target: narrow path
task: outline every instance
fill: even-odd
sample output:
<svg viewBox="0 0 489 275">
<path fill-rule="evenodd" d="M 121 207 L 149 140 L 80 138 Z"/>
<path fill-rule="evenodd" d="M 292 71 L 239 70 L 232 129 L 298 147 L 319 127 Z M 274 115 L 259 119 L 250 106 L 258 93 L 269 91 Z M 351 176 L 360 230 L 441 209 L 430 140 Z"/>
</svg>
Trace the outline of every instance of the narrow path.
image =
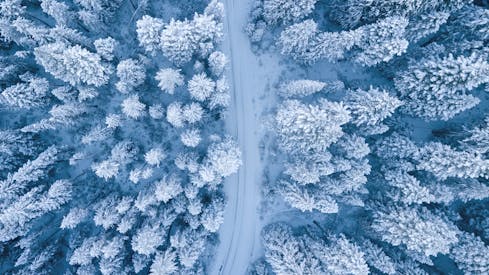
<svg viewBox="0 0 489 275">
<path fill-rule="evenodd" d="M 209 274 L 236 275 L 245 274 L 250 263 L 260 256 L 261 248 L 260 236 L 261 224 L 259 218 L 258 207 L 261 201 L 260 189 L 262 174 L 262 164 L 260 158 L 259 144 L 261 139 L 261 126 L 260 117 L 263 111 L 260 98 L 265 92 L 269 74 L 261 64 L 258 58 L 251 50 L 249 39 L 243 31 L 248 15 L 251 2 L 247 0 L 223 0 L 226 8 L 226 16 L 224 24 L 225 38 L 223 45 L 223 50 L 230 59 L 230 68 L 228 76 L 231 87 L 232 101 L 226 123 L 229 132 L 236 136 L 242 153 L 243 164 L 236 176 L 228 178 L 224 188 L 228 199 L 228 204 L 224 216 L 224 223 L 219 230 L 220 243 L 216 250 L 213 264 L 209 267 Z"/>
</svg>

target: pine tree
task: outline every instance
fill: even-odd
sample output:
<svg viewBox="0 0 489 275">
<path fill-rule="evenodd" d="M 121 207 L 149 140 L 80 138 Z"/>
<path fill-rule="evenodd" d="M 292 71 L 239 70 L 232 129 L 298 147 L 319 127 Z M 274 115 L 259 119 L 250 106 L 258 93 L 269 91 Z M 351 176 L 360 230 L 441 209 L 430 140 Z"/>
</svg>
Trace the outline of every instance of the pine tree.
<svg viewBox="0 0 489 275">
<path fill-rule="evenodd" d="M 213 233 L 217 232 L 220 226 L 224 221 L 224 208 L 225 206 L 224 199 L 220 197 L 215 197 L 217 198 L 213 198 L 210 205 L 205 206 L 200 216 L 200 221 L 203 227 L 208 231 Z"/>
<path fill-rule="evenodd" d="M 182 86 L 184 83 L 184 79 L 182 75 L 179 70 L 171 69 L 172 68 L 168 68 L 166 69 L 162 69 L 157 72 L 155 79 L 159 82 L 158 86 L 162 91 L 167 93 L 173 95 L 176 88 L 177 87 Z"/>
<path fill-rule="evenodd" d="M 137 95 L 131 95 L 123 101 L 121 105 L 123 113 L 130 118 L 134 119 L 138 119 L 144 116 L 145 115 L 146 105 L 143 103 L 139 101 L 139 96 Z"/>
<path fill-rule="evenodd" d="M 200 104 L 195 102 L 190 103 L 190 104 L 183 106 L 182 110 L 182 119 L 191 124 L 197 123 L 203 119 L 204 111 L 204 110 Z"/>
<path fill-rule="evenodd" d="M 60 226 L 61 229 L 72 229 L 79 225 L 81 223 L 87 218 L 88 218 L 89 212 L 88 210 L 81 208 L 72 208 L 68 213 L 68 214 L 64 216 Z"/>
<path fill-rule="evenodd" d="M 131 242 L 132 249 L 136 252 L 144 255 L 149 256 L 157 252 L 157 247 L 163 244 L 165 237 L 166 233 L 163 229 L 158 226 L 146 225 L 139 229 L 132 239 Z"/>
<path fill-rule="evenodd" d="M 272 268 L 275 274 L 281 275 L 290 274 L 323 274 L 319 260 L 313 256 L 306 254 L 304 245 L 302 244 L 300 239 L 294 236 L 292 230 L 288 225 L 281 223 L 269 225 L 263 229 L 262 234 L 265 250 L 265 258 Z"/>
<path fill-rule="evenodd" d="M 221 177 L 226 177 L 237 172 L 242 163 L 241 158 L 241 152 L 236 143 L 231 138 L 227 138 L 220 142 L 214 143 L 209 146 L 207 152 L 207 161 L 212 170 L 216 173 Z"/>
<path fill-rule="evenodd" d="M 421 1 L 411 0 L 385 1 L 375 1 L 365 2 L 361 0 L 348 0 L 344 1 L 336 0 L 332 3 L 335 8 L 330 15 L 332 18 L 346 28 L 355 27 L 362 24 L 372 23 L 379 19 L 396 15 L 412 17 L 421 14 L 427 14 L 438 11 L 449 11 L 457 9 L 470 2 L 471 1 L 463 0 L 446 1 L 440 0 Z"/>
<path fill-rule="evenodd" d="M 405 110 L 410 113 L 428 120 L 433 120 L 438 119 L 447 120 L 460 112 L 477 104 L 478 100 L 468 97 L 465 93 L 489 81 L 488 73 L 489 69 L 489 63 L 476 54 L 455 57 L 449 53 L 448 57 L 443 58 L 436 56 L 429 57 L 409 66 L 406 71 L 399 73 L 395 81 L 396 88 L 401 94 L 406 103 Z M 454 105 L 460 105 L 460 107 L 454 107 Z"/>
<path fill-rule="evenodd" d="M 364 256 L 366 261 L 369 265 L 382 272 L 391 275 L 396 274 L 396 270 L 394 262 L 392 258 L 385 254 L 382 248 L 373 243 L 369 240 L 364 240 L 361 244 L 362 252 L 364 252 Z"/>
<path fill-rule="evenodd" d="M 318 258 L 321 262 L 326 274 L 354 274 L 356 275 L 369 274 L 369 270 L 363 252 L 361 252 L 358 246 L 351 242 L 342 235 L 337 236 L 339 237 L 331 237 L 327 240 L 331 243 L 328 245 L 320 241 L 311 241 L 307 243 L 307 247 L 311 249 L 312 254 Z"/>
<path fill-rule="evenodd" d="M 182 106 L 180 102 L 176 101 L 174 101 L 167 107 L 166 118 L 169 123 L 174 127 L 178 128 L 183 127 L 184 123 L 184 119 L 182 111 Z"/>
<path fill-rule="evenodd" d="M 37 62 L 44 67 L 44 69 L 55 77 L 67 82 L 72 85 L 87 84 L 98 86 L 102 86 L 108 82 L 111 71 L 110 67 L 102 63 L 100 56 L 98 54 L 92 53 L 78 45 L 71 47 L 58 42 L 57 43 L 47 44 L 39 47 L 34 50 L 35 57 Z"/>
<path fill-rule="evenodd" d="M 156 166 L 159 167 L 161 163 L 166 157 L 165 151 L 160 148 L 154 148 L 150 150 L 144 155 L 144 157 L 145 161 L 150 165 Z"/>
<path fill-rule="evenodd" d="M 302 0 L 298 1 L 286 0 L 263 0 L 263 15 L 267 23 L 271 25 L 279 23 L 283 23 L 285 24 L 298 21 L 302 19 L 311 13 L 317 0 Z"/>
<path fill-rule="evenodd" d="M 161 37 L 161 33 L 164 27 L 164 23 L 161 19 L 152 17 L 145 14 L 141 19 L 136 22 L 137 30 L 137 34 L 140 45 L 143 46 L 146 51 L 153 55 L 160 49 L 160 45 L 159 45 Z"/>
<path fill-rule="evenodd" d="M 219 51 L 212 52 L 209 56 L 208 60 L 209 68 L 214 76 L 218 77 L 222 75 L 225 69 L 228 62 L 228 60 L 225 54 Z"/>
<path fill-rule="evenodd" d="M 150 268 L 150 274 L 155 275 L 169 275 L 174 274 L 177 270 L 178 272 L 177 257 L 176 252 L 171 250 L 167 250 L 165 251 L 156 255 Z"/>
<path fill-rule="evenodd" d="M 53 106 L 49 112 L 50 116 L 51 117 L 40 120 L 39 122 L 28 125 L 20 129 L 21 131 L 26 133 L 28 132 L 35 133 L 40 132 L 46 130 L 52 130 L 59 126 L 73 126 L 81 116 L 87 112 L 87 108 L 84 106 L 75 102 L 71 102 L 65 104 Z"/>
<path fill-rule="evenodd" d="M 214 43 L 218 42 L 222 36 L 222 24 L 215 19 L 213 15 L 202 14 L 204 15 L 195 14 L 193 20 L 177 21 L 172 19 L 169 24 L 165 26 L 161 32 L 160 43 L 160 47 L 166 57 L 178 66 L 180 66 L 188 62 L 192 59 L 193 55 L 199 53 L 203 56 L 206 56 L 211 53 L 207 50 L 212 50 Z"/>
<path fill-rule="evenodd" d="M 41 106 L 46 103 L 48 97 L 49 83 L 45 78 L 27 77 L 26 82 L 24 83 L 19 83 L 4 89 L 0 95 L 0 103 L 15 108 L 22 108 L 29 109 Z"/>
<path fill-rule="evenodd" d="M 55 146 L 51 146 L 38 155 L 36 159 L 27 162 L 14 173 L 8 175 L 7 179 L 0 181 L 0 197 L 5 199 L 9 199 L 15 196 L 27 188 L 27 184 L 31 182 L 35 182 L 47 176 L 47 168 L 56 162 L 59 151 Z"/>
<path fill-rule="evenodd" d="M 389 95 L 386 91 L 382 91 L 376 88 L 370 87 L 371 88 L 367 91 L 359 89 L 356 91 L 349 91 L 346 97 L 345 104 L 350 111 L 352 118 L 352 123 L 358 126 L 363 125 L 367 125 L 369 126 L 378 124 L 385 119 L 393 114 L 396 109 L 403 103 L 400 100 L 393 96 Z"/>
<path fill-rule="evenodd" d="M 327 85 L 326 83 L 320 81 L 310 80 L 294 80 L 296 81 L 291 81 L 287 83 L 282 84 L 280 87 L 279 94 L 280 96 L 286 98 L 299 97 L 303 97 L 311 95 L 322 91 Z"/>
<path fill-rule="evenodd" d="M 166 203 L 170 201 L 172 199 L 176 197 L 183 192 L 183 189 L 181 185 L 180 179 L 179 179 L 175 176 L 165 176 L 160 180 L 155 183 L 155 195 L 157 200 Z"/>
<path fill-rule="evenodd" d="M 307 63 L 311 63 L 315 61 L 320 58 L 314 52 L 310 53 L 311 45 L 314 45 L 317 36 L 319 32 L 317 23 L 310 19 L 302 22 L 291 25 L 281 32 L 280 36 L 278 39 L 277 44 L 281 51 L 281 54 L 286 55 L 290 55 L 293 59 Z"/>
<path fill-rule="evenodd" d="M 456 262 L 458 267 L 466 274 L 484 274 L 489 272 L 489 261 L 487 257 L 489 251 L 489 247 L 478 237 L 472 234 L 465 233 L 460 236 L 459 243 L 451 249 L 451 258 Z"/>
<path fill-rule="evenodd" d="M 412 43 L 415 43 L 428 36 L 435 33 L 439 30 L 441 26 L 447 22 L 450 15 L 450 13 L 445 11 L 440 12 L 426 13 L 418 16 L 410 21 L 406 29 L 406 39 Z"/>
<path fill-rule="evenodd" d="M 67 5 L 63 2 L 59 2 L 55 0 L 42 0 L 41 3 L 41 7 L 44 12 L 55 19 L 57 25 L 62 25 L 69 26 L 71 22 L 70 23 L 71 18 L 75 18 L 73 13 L 69 11 L 69 6 Z"/>
<path fill-rule="evenodd" d="M 445 254 L 449 253 L 451 247 L 458 242 L 457 236 L 458 231 L 454 226 L 449 224 L 439 217 L 431 213 L 427 209 L 421 208 L 398 208 L 389 209 L 385 211 L 382 210 L 374 212 L 374 219 L 372 227 L 380 236 L 382 240 L 396 246 L 403 244 L 410 250 L 423 253 L 427 256 L 435 256 L 439 253 Z"/>
<path fill-rule="evenodd" d="M 189 129 L 185 131 L 180 135 L 181 142 L 186 146 L 191 147 L 196 147 L 201 141 L 200 131 L 197 129 Z"/>
<path fill-rule="evenodd" d="M 286 151 L 294 151 L 305 152 L 312 151 L 321 152 L 327 149 L 330 145 L 338 140 L 343 134 L 341 126 L 350 120 L 350 116 L 348 110 L 341 104 L 324 100 L 318 105 L 306 105 L 294 100 L 288 100 L 280 107 L 275 117 L 277 132 L 280 144 Z"/>
<path fill-rule="evenodd" d="M 359 49 L 355 55 L 354 60 L 360 64 L 366 66 L 373 66 L 379 63 L 389 61 L 395 57 L 404 53 L 408 46 L 409 42 L 404 38 L 405 30 L 409 22 L 406 18 L 395 16 L 386 18 L 374 24 L 372 24 L 361 27 L 362 33 L 362 38 L 356 45 Z"/>
<path fill-rule="evenodd" d="M 432 142 L 423 147 L 420 154 L 419 163 L 416 168 L 420 170 L 424 170 L 432 173 L 439 179 L 444 180 L 450 177 L 469 178 L 488 177 L 489 161 L 479 154 L 472 152 L 459 151 L 455 150 L 449 146 L 436 142 Z"/>
<path fill-rule="evenodd" d="M 404 171 L 398 170 L 387 171 L 384 175 L 384 177 L 387 182 L 387 184 L 395 188 L 397 192 L 392 195 L 395 201 L 400 201 L 404 203 L 409 204 L 415 203 L 418 204 L 434 202 L 436 197 L 431 193 L 429 188 L 422 186 L 418 179 Z"/>
<path fill-rule="evenodd" d="M 58 180 L 51 185 L 47 191 L 43 192 L 40 186 L 33 188 L 12 203 L 3 206 L 4 209 L 0 215 L 0 241 L 5 242 L 27 234 L 30 225 L 28 223 L 32 220 L 52 211 L 59 209 L 64 204 L 68 202 L 71 198 L 71 183 L 67 180 Z"/>
<path fill-rule="evenodd" d="M 204 101 L 208 99 L 215 91 L 215 82 L 204 74 L 202 72 L 201 74 L 197 74 L 193 76 L 191 80 L 188 83 L 188 89 L 192 98 L 198 101 Z"/>
<path fill-rule="evenodd" d="M 115 39 L 111 37 L 106 37 L 108 38 L 100 38 L 94 41 L 94 45 L 98 54 L 103 58 L 111 62 L 114 58 L 115 51 L 118 45 L 118 43 Z"/>
<path fill-rule="evenodd" d="M 279 191 L 287 203 L 303 212 L 317 210 L 322 213 L 328 213 L 326 214 L 334 213 L 338 213 L 338 206 L 335 200 L 320 190 L 316 188 L 307 186 L 299 186 L 293 183 L 285 181 L 281 181 Z"/>
<path fill-rule="evenodd" d="M 120 62 L 117 66 L 116 72 L 119 80 L 116 84 L 116 88 L 123 93 L 128 93 L 132 91 L 137 87 L 144 83 L 145 78 L 146 74 L 145 68 L 134 59 L 127 59 Z"/>
</svg>

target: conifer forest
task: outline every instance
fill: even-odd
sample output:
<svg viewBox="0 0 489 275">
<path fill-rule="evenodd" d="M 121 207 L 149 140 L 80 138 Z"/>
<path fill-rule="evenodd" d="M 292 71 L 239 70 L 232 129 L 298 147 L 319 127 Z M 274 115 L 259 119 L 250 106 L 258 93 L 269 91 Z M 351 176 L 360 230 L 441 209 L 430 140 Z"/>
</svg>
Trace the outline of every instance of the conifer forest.
<svg viewBox="0 0 489 275">
<path fill-rule="evenodd" d="M 0 274 L 39 275 L 362 275 L 366 274 L 441 275 L 489 275 L 489 0 L 0 0 Z"/>
</svg>

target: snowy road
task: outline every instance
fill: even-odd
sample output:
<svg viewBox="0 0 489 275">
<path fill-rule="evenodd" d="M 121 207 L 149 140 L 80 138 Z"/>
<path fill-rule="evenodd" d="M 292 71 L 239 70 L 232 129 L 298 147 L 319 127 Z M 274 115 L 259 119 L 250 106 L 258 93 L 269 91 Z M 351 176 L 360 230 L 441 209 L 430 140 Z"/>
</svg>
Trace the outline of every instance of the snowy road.
<svg viewBox="0 0 489 275">
<path fill-rule="evenodd" d="M 223 44 L 223 50 L 230 59 L 230 71 L 228 75 L 231 87 L 232 101 L 226 123 L 229 132 L 236 136 L 242 152 L 243 164 L 237 175 L 227 179 L 224 189 L 228 198 L 228 203 L 224 217 L 224 222 L 219 232 L 220 240 L 213 263 L 209 269 L 209 274 L 238 275 L 245 274 L 249 264 L 259 257 L 261 249 L 260 237 L 261 223 L 259 218 L 258 207 L 260 203 L 260 188 L 262 173 L 259 145 L 261 139 L 260 122 L 260 117 L 263 107 L 259 98 L 265 94 L 266 86 L 269 82 L 269 73 L 260 65 L 258 57 L 251 50 L 249 40 L 243 30 L 247 20 L 250 4 L 247 0 L 224 0 L 226 10 L 225 27 L 225 40 Z"/>
</svg>

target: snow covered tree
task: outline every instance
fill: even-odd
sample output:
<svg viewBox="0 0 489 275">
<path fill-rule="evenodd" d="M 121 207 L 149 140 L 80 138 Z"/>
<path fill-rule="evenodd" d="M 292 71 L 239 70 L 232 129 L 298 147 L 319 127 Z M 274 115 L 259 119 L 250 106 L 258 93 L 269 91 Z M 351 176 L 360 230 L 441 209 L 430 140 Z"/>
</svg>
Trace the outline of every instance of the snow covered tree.
<svg viewBox="0 0 489 275">
<path fill-rule="evenodd" d="M 172 68 L 168 68 L 166 69 L 162 69 L 158 71 L 155 78 L 159 83 L 158 82 L 158 87 L 163 91 L 169 94 L 173 95 L 176 87 L 182 86 L 184 83 L 184 79 L 182 75 L 179 70 L 171 69 Z"/>
<path fill-rule="evenodd" d="M 489 82 L 488 72 L 489 70 L 489 63 L 476 54 L 455 57 L 450 54 L 444 58 L 436 56 L 429 57 L 410 65 L 406 71 L 399 73 L 395 81 L 396 88 L 402 95 L 401 99 L 406 99 L 405 111 L 428 120 L 433 120 L 437 119 L 448 120 L 460 112 L 476 105 L 479 102 L 464 93 L 478 87 L 480 85 Z"/>
<path fill-rule="evenodd" d="M 483 274 L 489 272 L 489 260 L 487 256 L 489 252 L 489 247 L 478 237 L 472 234 L 464 233 L 459 237 L 459 241 L 457 245 L 453 246 L 450 255 L 452 259 L 456 262 L 458 267 L 466 274 Z"/>
<path fill-rule="evenodd" d="M 127 59 L 120 62 L 117 66 L 116 72 L 119 80 L 116 84 L 116 88 L 123 93 L 128 93 L 132 91 L 137 87 L 144 83 L 145 78 L 146 74 L 145 68 L 134 59 Z"/>
<path fill-rule="evenodd" d="M 109 23 L 117 10 L 121 7 L 122 0 L 75 0 L 74 2 L 80 6 L 81 8 L 78 13 L 78 16 L 83 23 L 90 28 L 95 31 L 99 31 L 101 25 Z"/>
<path fill-rule="evenodd" d="M 313 152 L 322 152 L 341 137 L 343 133 L 341 126 L 350 120 L 350 115 L 346 107 L 341 104 L 324 100 L 317 105 L 306 105 L 296 100 L 288 100 L 280 107 L 275 117 L 276 127 L 280 144 L 286 151 Z"/>
<path fill-rule="evenodd" d="M 111 37 L 106 37 L 108 38 L 100 38 L 94 41 L 94 45 L 98 54 L 103 58 L 111 62 L 114 58 L 114 53 L 118 43 L 115 39 Z"/>
<path fill-rule="evenodd" d="M 421 14 L 426 14 L 438 11 L 448 11 L 457 9 L 470 2 L 467 0 L 456 0 L 452 1 L 436 0 L 424 1 L 426 0 L 417 1 L 409 0 L 387 1 L 380 0 L 367 2 L 360 0 L 348 0 L 344 1 L 340 0 L 336 0 L 332 3 L 335 8 L 330 14 L 332 18 L 346 28 L 351 28 L 359 25 L 371 23 L 379 19 L 396 15 L 412 17 Z"/>
<path fill-rule="evenodd" d="M 71 229 L 75 228 L 75 227 L 86 219 L 88 218 L 89 212 L 88 210 L 81 208 L 71 208 L 67 215 L 65 215 L 61 223 L 60 228 L 63 229 Z"/>
<path fill-rule="evenodd" d="M 302 22 L 291 25 L 281 32 L 280 36 L 278 39 L 277 44 L 281 50 L 282 55 L 289 55 L 296 60 L 305 62 L 306 63 L 310 63 L 315 61 L 320 58 L 314 53 L 311 53 L 310 51 L 315 42 L 317 36 L 319 32 L 317 23 L 310 19 Z"/>
<path fill-rule="evenodd" d="M 47 44 L 39 47 L 34 50 L 35 57 L 37 62 L 44 67 L 44 69 L 55 77 L 74 85 L 85 84 L 89 84 L 97 86 L 102 86 L 108 82 L 111 71 L 110 67 L 102 62 L 101 58 L 98 54 L 92 53 L 85 49 L 77 45 L 71 47 L 59 42 L 55 43 Z"/>
<path fill-rule="evenodd" d="M 279 95 L 285 98 L 302 97 L 314 94 L 320 92 L 325 88 L 327 84 L 323 82 L 319 81 L 311 80 L 295 80 L 282 84 L 279 89 Z"/>
<path fill-rule="evenodd" d="M 318 0 L 301 0 L 297 1 L 289 0 L 263 0 L 263 15 L 267 23 L 271 25 L 279 23 L 283 23 L 285 24 L 298 21 L 302 19 L 308 15 L 313 11 L 315 4 Z"/>
<path fill-rule="evenodd" d="M 393 114 L 396 109 L 402 104 L 400 100 L 390 95 L 385 91 L 381 91 L 376 88 L 370 87 L 369 91 L 365 91 L 360 89 L 356 91 L 349 91 L 346 97 L 345 104 L 350 111 L 352 118 L 352 123 L 359 126 L 362 125 L 374 125 L 379 123 Z"/>
<path fill-rule="evenodd" d="M 223 198 L 218 197 L 213 199 L 210 205 L 205 206 L 200 216 L 200 221 L 203 227 L 210 232 L 214 233 L 217 232 L 220 226 L 224 221 L 224 208 L 225 206 Z"/>
<path fill-rule="evenodd" d="M 481 154 L 486 154 L 489 150 L 489 116 L 484 121 L 484 126 L 478 127 L 468 130 L 469 135 L 460 142 L 464 148 L 471 150 L 475 150 L 477 152 Z"/>
<path fill-rule="evenodd" d="M 143 46 L 146 51 L 154 56 L 161 46 L 159 45 L 160 41 L 161 33 L 164 27 L 164 23 L 162 19 L 152 17 L 148 15 L 144 15 L 143 17 L 136 22 L 137 30 L 137 35 L 140 45 Z"/>
<path fill-rule="evenodd" d="M 27 162 L 14 173 L 8 175 L 7 179 L 0 181 L 0 198 L 8 199 L 14 197 L 19 194 L 27 188 L 27 184 L 31 182 L 35 182 L 42 178 L 44 178 L 48 175 L 46 169 L 56 162 L 59 151 L 55 146 L 51 146 L 38 155 L 36 159 Z"/>
<path fill-rule="evenodd" d="M 323 274 L 319 260 L 313 256 L 305 253 L 305 248 L 300 239 L 294 236 L 291 228 L 285 224 L 278 223 L 269 225 L 263 229 L 262 234 L 265 250 L 265 257 L 275 273 L 279 275 L 294 274 Z"/>
<path fill-rule="evenodd" d="M 183 132 L 180 137 L 182 142 L 185 146 L 191 147 L 195 147 L 199 144 L 201 140 L 200 131 L 197 129 L 190 129 Z"/>
<path fill-rule="evenodd" d="M 169 275 L 174 274 L 177 270 L 178 272 L 177 257 L 176 252 L 171 250 L 167 250 L 165 251 L 156 255 L 150 268 L 150 274 L 153 275 Z"/>
<path fill-rule="evenodd" d="M 415 43 L 428 36 L 435 33 L 439 30 L 441 26 L 447 22 L 450 15 L 450 13 L 445 11 L 438 12 L 428 13 L 422 14 L 415 18 L 410 21 L 406 29 L 405 36 L 406 34 L 406 39 L 412 43 Z"/>
<path fill-rule="evenodd" d="M 190 104 L 183 106 L 182 111 L 182 119 L 191 124 L 192 124 L 196 123 L 202 120 L 204 114 L 204 110 L 200 104 L 195 102 L 190 103 Z"/>
<path fill-rule="evenodd" d="M 395 169 L 397 170 L 388 171 L 384 174 L 387 184 L 395 188 L 397 192 L 392 194 L 394 201 L 400 201 L 407 204 L 416 203 L 418 204 L 434 202 L 436 197 L 431 193 L 429 188 L 421 185 L 420 181 L 413 176 L 408 174 L 407 172 L 399 169 Z"/>
<path fill-rule="evenodd" d="M 237 172 L 239 167 L 242 163 L 241 158 L 241 152 L 236 143 L 231 138 L 227 138 L 220 142 L 215 143 L 211 144 L 208 148 L 207 155 L 207 161 L 214 172 L 215 171 L 220 177 L 226 177 Z"/>
<path fill-rule="evenodd" d="M 165 151 L 160 148 L 154 148 L 150 150 L 144 155 L 144 157 L 146 162 L 150 165 L 157 166 L 158 168 L 161 163 L 166 157 Z"/>
<path fill-rule="evenodd" d="M 197 74 L 193 76 L 191 80 L 188 83 L 188 89 L 190 94 L 193 99 L 200 101 L 204 101 L 206 100 L 214 93 L 215 89 L 215 82 L 203 73 L 199 74 Z"/>
<path fill-rule="evenodd" d="M 58 209 L 70 200 L 72 195 L 72 186 L 70 181 L 66 180 L 57 180 L 49 186 L 48 190 L 42 193 L 42 188 L 39 186 L 33 188 L 21 196 L 12 203 L 2 206 L 3 210 L 0 216 L 0 241 L 5 242 L 26 234 L 31 226 L 30 221 L 47 213 Z"/>
<path fill-rule="evenodd" d="M 163 244 L 165 240 L 166 231 L 158 226 L 145 225 L 139 229 L 132 239 L 131 242 L 132 249 L 136 252 L 143 255 L 149 256 L 157 252 L 157 247 Z"/>
<path fill-rule="evenodd" d="M 169 123 L 173 126 L 178 128 L 183 127 L 185 119 L 184 119 L 182 111 L 182 106 L 180 102 L 176 101 L 174 101 L 167 107 L 166 118 Z"/>
<path fill-rule="evenodd" d="M 202 56 L 206 56 L 211 53 L 214 43 L 218 42 L 222 36 L 222 23 L 218 22 L 214 15 L 210 14 L 195 14 L 192 20 L 179 21 L 172 19 L 169 24 L 165 25 L 161 32 L 160 43 L 160 47 L 166 57 L 178 66 L 180 66 L 190 61 L 194 54 L 200 53 Z"/>
<path fill-rule="evenodd" d="M 75 17 L 73 13 L 69 11 L 69 6 L 63 2 L 59 2 L 55 0 L 42 0 L 41 5 L 42 10 L 47 14 L 55 19 L 56 23 L 59 25 L 69 25 L 69 19 Z"/>
<path fill-rule="evenodd" d="M 156 119 L 158 120 L 163 118 L 164 116 L 164 111 L 165 111 L 162 105 L 160 104 L 150 105 L 148 112 L 151 118 Z"/>
<path fill-rule="evenodd" d="M 123 101 L 121 105 L 123 113 L 130 118 L 135 119 L 142 118 L 145 114 L 146 105 L 143 103 L 139 101 L 139 96 L 137 95 L 131 95 Z"/>
<path fill-rule="evenodd" d="M 393 259 L 386 255 L 382 249 L 382 248 L 376 245 L 369 240 L 365 240 L 361 243 L 361 247 L 363 254 L 364 252 L 364 257 L 368 265 L 373 267 L 378 270 L 386 274 L 392 275 L 396 273 L 396 268 Z"/>
<path fill-rule="evenodd" d="M 215 51 L 209 55 L 208 61 L 210 70 L 213 74 L 214 75 L 218 77 L 222 75 L 225 69 L 228 62 L 228 60 L 225 54 L 219 51 Z"/>
<path fill-rule="evenodd" d="M 308 51 L 308 56 L 307 63 L 315 62 L 321 59 L 325 59 L 330 62 L 336 62 L 340 60 L 345 59 L 348 53 L 363 39 L 364 33 L 364 29 L 360 28 L 358 29 L 349 31 L 333 32 L 323 32 L 318 34 L 315 40 Z"/>
<path fill-rule="evenodd" d="M 160 180 L 155 183 L 155 195 L 157 200 L 166 203 L 172 199 L 176 197 L 181 193 L 183 192 L 183 189 L 181 185 L 180 179 L 179 179 L 175 176 L 165 176 Z"/>
<path fill-rule="evenodd" d="M 29 109 L 41 106 L 46 103 L 48 97 L 49 83 L 45 78 L 27 77 L 26 82 L 16 84 L 5 89 L 0 93 L 0 103 L 8 106 L 14 108 L 22 108 Z"/>
<path fill-rule="evenodd" d="M 84 106 L 75 102 L 71 102 L 65 104 L 53 106 L 49 112 L 50 116 L 51 117 L 43 119 L 38 122 L 28 125 L 20 129 L 23 132 L 30 132 L 35 133 L 40 132 L 46 130 L 51 130 L 55 129 L 59 126 L 73 126 L 80 117 L 87 112 L 87 108 Z"/>
<path fill-rule="evenodd" d="M 380 236 L 382 240 L 396 246 L 403 244 L 410 250 L 423 253 L 427 256 L 435 256 L 439 253 L 448 254 L 452 246 L 459 242 L 457 237 L 458 231 L 454 225 L 449 224 L 439 217 L 431 213 L 425 208 L 416 209 L 416 208 L 398 208 L 388 209 L 374 212 L 374 219 L 372 227 Z"/>
<path fill-rule="evenodd" d="M 91 167 L 92 169 L 98 177 L 104 178 L 106 180 L 116 176 L 119 172 L 119 164 L 113 161 L 109 160 L 107 160 L 97 163 L 93 163 Z"/>
<path fill-rule="evenodd" d="M 407 49 L 409 42 L 404 38 L 405 30 L 409 22 L 406 18 L 395 16 L 386 18 L 374 24 L 372 24 L 361 27 L 362 33 L 362 38 L 356 45 L 359 49 L 355 55 L 354 60 L 360 64 L 366 66 L 373 66 L 379 63 L 389 61 L 396 56 L 403 54 Z"/>
<path fill-rule="evenodd" d="M 369 274 L 369 269 L 364 257 L 364 253 L 360 251 L 359 247 L 347 239 L 342 234 L 337 237 L 328 237 L 329 246 L 321 241 L 311 241 L 307 242 L 307 246 L 315 257 L 321 261 L 325 274 L 353 274 L 358 275 L 365 274 Z"/>
<path fill-rule="evenodd" d="M 338 206 L 335 200 L 317 188 L 305 186 L 300 186 L 296 184 L 286 181 L 281 181 L 279 189 L 280 194 L 283 196 L 284 200 L 292 206 L 304 212 L 309 211 L 317 210 L 322 213 L 328 213 L 326 214 L 334 213 L 338 213 Z"/>
<path fill-rule="evenodd" d="M 212 109 L 221 108 L 225 108 L 229 106 L 229 103 L 231 99 L 231 97 L 229 93 L 229 87 L 230 89 L 227 79 L 224 77 L 222 77 L 216 81 L 216 92 L 212 95 L 210 99 L 209 106 Z"/>
<path fill-rule="evenodd" d="M 420 170 L 424 170 L 433 173 L 438 178 L 442 180 L 452 177 L 469 178 L 488 177 L 489 165 L 489 161 L 479 154 L 472 152 L 457 151 L 447 145 L 436 142 L 432 142 L 421 148 L 419 162 L 419 164 L 415 167 Z"/>
</svg>

